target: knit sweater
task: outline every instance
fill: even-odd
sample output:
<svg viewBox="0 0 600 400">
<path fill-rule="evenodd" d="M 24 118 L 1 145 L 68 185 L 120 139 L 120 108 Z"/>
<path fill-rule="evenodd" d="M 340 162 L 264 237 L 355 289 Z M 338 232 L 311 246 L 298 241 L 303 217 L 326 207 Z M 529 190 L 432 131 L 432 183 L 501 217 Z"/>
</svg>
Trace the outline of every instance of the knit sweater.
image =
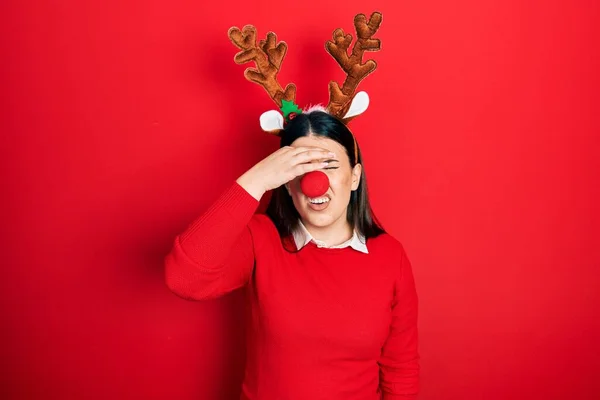
<svg viewBox="0 0 600 400">
<path fill-rule="evenodd" d="M 385 400 L 416 399 L 419 383 L 419 361 L 417 333 L 417 297 L 411 265 L 400 242 L 387 233 L 368 239 L 369 255 L 350 248 L 319 248 L 312 240 L 298 252 L 288 252 L 284 243 L 292 237 L 281 239 L 275 226 L 266 214 L 256 213 L 259 202 L 234 181 L 204 213 L 175 238 L 172 250 L 165 258 L 166 285 L 176 294 L 190 300 L 211 299 L 244 286 L 247 300 L 247 355 L 241 400 Z"/>
</svg>

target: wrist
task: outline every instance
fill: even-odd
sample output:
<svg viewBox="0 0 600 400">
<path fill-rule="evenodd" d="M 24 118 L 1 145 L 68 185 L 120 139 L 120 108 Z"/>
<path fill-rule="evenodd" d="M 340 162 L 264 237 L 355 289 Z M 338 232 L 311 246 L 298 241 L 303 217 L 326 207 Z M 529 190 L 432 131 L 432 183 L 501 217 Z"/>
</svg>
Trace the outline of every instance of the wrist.
<svg viewBox="0 0 600 400">
<path fill-rule="evenodd" d="M 236 180 L 236 182 L 257 200 L 260 200 L 266 191 L 262 185 L 249 173 L 245 173 Z"/>
</svg>

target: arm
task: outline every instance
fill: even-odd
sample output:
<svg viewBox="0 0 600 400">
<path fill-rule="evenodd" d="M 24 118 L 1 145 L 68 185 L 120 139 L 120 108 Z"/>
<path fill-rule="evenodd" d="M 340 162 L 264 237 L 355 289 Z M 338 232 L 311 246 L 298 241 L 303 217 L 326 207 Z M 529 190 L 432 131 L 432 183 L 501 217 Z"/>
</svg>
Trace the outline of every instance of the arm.
<svg viewBox="0 0 600 400">
<path fill-rule="evenodd" d="M 322 162 L 312 162 L 328 157 L 336 157 L 328 149 L 314 147 L 298 147 L 284 146 L 262 160 L 237 179 L 204 214 L 195 221 L 181 234 L 176 237 L 172 250 L 165 258 L 165 275 L 167 286 L 174 292 L 182 297 L 196 300 L 216 297 L 245 285 L 250 278 L 255 261 L 255 239 L 252 235 L 257 231 L 251 222 L 259 218 L 254 214 L 258 207 L 261 197 L 269 190 L 274 189 L 305 173 L 318 170 L 325 166 Z"/>
<path fill-rule="evenodd" d="M 254 197 L 236 181 L 197 219 L 183 232 L 175 238 L 171 252 L 165 257 L 165 275 L 166 283 L 170 290 L 184 298 L 197 300 L 217 297 L 245 285 L 248 281 L 254 265 L 254 247 L 252 235 L 248 226 L 259 204 L 260 196 Z"/>
<path fill-rule="evenodd" d="M 400 276 L 396 283 L 392 308 L 392 321 L 389 335 L 383 348 L 379 362 L 380 370 L 380 385 L 382 393 L 382 400 L 401 400 L 416 399 L 419 388 L 419 359 L 417 326 L 418 300 L 411 265 L 403 249 L 400 264 Z"/>
</svg>

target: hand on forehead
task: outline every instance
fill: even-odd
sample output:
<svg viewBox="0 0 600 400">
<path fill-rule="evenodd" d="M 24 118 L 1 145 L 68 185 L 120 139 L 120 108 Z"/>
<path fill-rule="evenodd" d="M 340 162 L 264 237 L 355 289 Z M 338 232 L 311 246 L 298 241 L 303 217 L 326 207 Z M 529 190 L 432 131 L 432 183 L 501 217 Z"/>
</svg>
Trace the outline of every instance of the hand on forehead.
<svg viewBox="0 0 600 400">
<path fill-rule="evenodd" d="M 322 149 L 326 150 L 335 154 L 337 159 L 342 160 L 345 155 L 347 157 L 345 149 L 341 144 L 332 139 L 320 136 L 304 136 L 295 140 L 290 146 L 293 147 L 306 147 L 318 149 L 322 150 Z"/>
</svg>

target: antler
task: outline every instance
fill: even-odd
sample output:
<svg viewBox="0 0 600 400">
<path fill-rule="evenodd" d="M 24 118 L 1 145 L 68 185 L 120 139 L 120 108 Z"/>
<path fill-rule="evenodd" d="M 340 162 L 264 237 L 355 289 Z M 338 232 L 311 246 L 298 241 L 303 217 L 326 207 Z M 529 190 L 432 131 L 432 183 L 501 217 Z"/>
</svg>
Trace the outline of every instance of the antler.
<svg viewBox="0 0 600 400">
<path fill-rule="evenodd" d="M 329 90 L 330 98 L 327 107 L 328 112 L 339 117 L 343 117 L 349 108 L 356 89 L 361 80 L 374 71 L 378 64 L 373 60 L 369 60 L 362 64 L 362 58 L 364 51 L 379 51 L 381 43 L 379 39 L 373 39 L 372 36 L 377 32 L 382 20 L 382 14 L 375 11 L 367 22 L 365 14 L 359 14 L 355 16 L 354 23 L 357 35 L 357 39 L 352 49 L 352 54 L 348 57 L 348 49 L 352 41 L 352 36 L 349 34 L 344 35 L 344 31 L 338 28 L 333 33 L 333 41 L 326 42 L 326 49 L 333 57 L 347 74 L 345 81 L 341 88 L 336 82 L 331 81 L 329 85 Z"/>
<path fill-rule="evenodd" d="M 236 27 L 229 28 L 228 36 L 231 40 L 238 48 L 242 50 L 235 55 L 234 60 L 237 64 L 243 64 L 251 61 L 255 62 L 256 68 L 247 68 L 244 73 L 245 77 L 249 80 L 259 84 L 265 88 L 269 95 L 279 107 L 282 107 L 282 100 L 291 101 L 295 101 L 296 91 L 296 86 L 291 83 L 286 86 L 285 91 L 277 81 L 277 75 L 279 71 L 287 50 L 287 44 L 281 40 L 277 45 L 277 39 L 275 33 L 268 32 L 266 40 L 261 40 L 257 46 L 256 41 L 256 28 L 251 25 L 247 25 L 241 30 Z"/>
</svg>

